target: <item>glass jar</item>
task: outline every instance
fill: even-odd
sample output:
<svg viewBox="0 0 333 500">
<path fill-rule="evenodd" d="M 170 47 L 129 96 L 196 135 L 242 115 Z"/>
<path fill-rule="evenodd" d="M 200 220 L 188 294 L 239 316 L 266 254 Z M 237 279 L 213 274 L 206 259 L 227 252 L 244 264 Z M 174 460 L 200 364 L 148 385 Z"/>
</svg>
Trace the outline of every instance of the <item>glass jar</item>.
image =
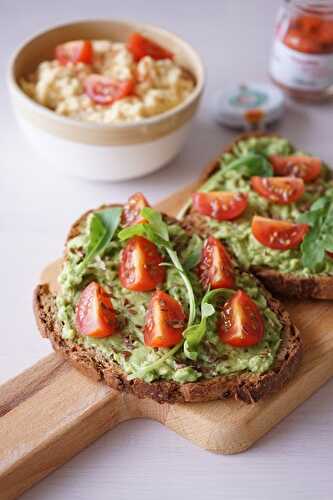
<svg viewBox="0 0 333 500">
<path fill-rule="evenodd" d="M 277 21 L 270 65 L 270 75 L 274 82 L 290 95 L 297 98 L 313 100 L 320 100 L 333 95 L 333 1 L 302 1 L 292 0 L 286 1 L 279 13 Z"/>
</svg>

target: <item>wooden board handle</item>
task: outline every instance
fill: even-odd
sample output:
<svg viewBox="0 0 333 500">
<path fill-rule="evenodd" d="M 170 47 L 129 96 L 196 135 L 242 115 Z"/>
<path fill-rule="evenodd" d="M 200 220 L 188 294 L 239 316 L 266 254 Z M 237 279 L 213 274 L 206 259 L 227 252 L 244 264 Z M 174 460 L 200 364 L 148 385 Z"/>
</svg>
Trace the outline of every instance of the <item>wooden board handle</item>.
<svg viewBox="0 0 333 500">
<path fill-rule="evenodd" d="M 51 354 L 15 378 L 0 386 L 0 500 L 7 500 L 15 498 L 29 487 L 66 461 L 110 429 L 131 416 L 131 407 L 125 404 L 122 395 L 102 384 L 96 384 L 93 380 L 89 380 L 73 368 L 57 354 Z"/>
</svg>

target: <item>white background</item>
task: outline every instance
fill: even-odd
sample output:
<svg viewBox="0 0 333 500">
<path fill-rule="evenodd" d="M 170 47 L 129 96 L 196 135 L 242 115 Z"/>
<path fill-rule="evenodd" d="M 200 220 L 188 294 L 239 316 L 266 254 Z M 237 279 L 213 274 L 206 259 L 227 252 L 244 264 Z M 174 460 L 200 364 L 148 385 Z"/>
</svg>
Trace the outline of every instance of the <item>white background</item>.
<svg viewBox="0 0 333 500">
<path fill-rule="evenodd" d="M 1 0 L 1 76 L 6 71 L 10 54 L 26 37 L 53 24 L 79 18 L 113 17 L 159 24 L 180 34 L 201 52 L 208 72 L 208 80 L 204 99 L 190 139 L 180 156 L 169 166 L 154 175 L 135 181 L 118 184 L 97 183 L 59 177 L 29 148 L 16 125 L 2 77 L 0 111 L 0 201 L 1 323 L 0 382 L 23 370 L 51 351 L 48 343 L 39 339 L 31 311 L 31 294 L 43 265 L 60 255 L 68 226 L 81 212 L 104 202 L 124 201 L 130 193 L 141 189 L 152 203 L 195 178 L 205 163 L 220 151 L 233 135 L 214 124 L 211 112 L 212 94 L 228 82 L 244 80 L 267 80 L 267 67 L 274 19 L 279 2 L 271 0 L 182 0 L 152 1 L 142 0 L 44 1 Z M 171 498 L 251 500 L 284 499 L 313 499 L 328 500 L 333 498 L 332 464 L 333 460 L 333 385 L 331 381 L 245 454 L 227 457 L 212 454 L 198 448 L 153 421 L 139 420 L 122 424 L 25 494 L 24 499 L 117 499 L 142 498 L 146 500 Z M 315 106 L 290 104 L 286 116 L 277 130 L 302 147 L 333 163 L 333 106 L 325 104 Z"/>
</svg>

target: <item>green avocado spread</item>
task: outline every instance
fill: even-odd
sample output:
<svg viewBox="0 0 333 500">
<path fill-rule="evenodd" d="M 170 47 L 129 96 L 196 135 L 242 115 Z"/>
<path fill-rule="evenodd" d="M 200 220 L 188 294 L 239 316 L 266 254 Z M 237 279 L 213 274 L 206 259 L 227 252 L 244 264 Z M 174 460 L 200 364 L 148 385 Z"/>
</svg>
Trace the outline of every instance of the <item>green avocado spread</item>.
<svg viewBox="0 0 333 500">
<path fill-rule="evenodd" d="M 223 167 L 227 166 L 236 159 L 253 152 L 265 156 L 276 155 L 305 154 L 300 151 L 295 151 L 291 144 L 285 139 L 276 137 L 268 137 L 252 138 L 238 142 L 230 153 L 223 155 L 220 161 L 222 167 L 217 176 L 214 172 L 209 182 L 209 191 L 238 191 L 248 193 L 248 206 L 244 214 L 238 219 L 234 221 L 218 221 L 208 217 L 206 219 L 212 235 L 226 241 L 242 266 L 247 270 L 252 266 L 267 266 L 285 273 L 291 273 L 301 276 L 310 276 L 314 272 L 303 264 L 300 248 L 283 251 L 271 249 L 259 243 L 252 235 L 250 222 L 254 214 L 276 219 L 295 221 L 323 194 L 333 197 L 333 186 L 327 165 L 322 165 L 320 176 L 314 181 L 305 184 L 305 193 L 298 202 L 287 205 L 274 204 L 251 189 L 249 178 L 244 177 L 240 171 L 231 169 L 223 172 Z M 333 274 L 333 260 L 325 253 L 316 266 L 315 274 Z"/>
<path fill-rule="evenodd" d="M 218 310 L 208 319 L 204 337 L 198 348 L 195 361 L 184 354 L 184 349 L 151 348 L 144 345 L 143 329 L 147 307 L 151 296 L 150 292 L 133 292 L 122 287 L 118 277 L 118 269 L 120 254 L 124 244 L 117 236 L 117 232 L 101 254 L 92 259 L 82 275 L 80 264 L 87 252 L 89 244 L 89 226 L 91 222 L 91 215 L 81 226 L 80 234 L 67 243 L 65 263 L 60 278 L 61 289 L 57 296 L 57 318 L 62 327 L 62 335 L 68 342 L 96 349 L 102 357 L 115 362 L 128 374 L 128 378 L 140 378 L 147 382 L 161 379 L 184 383 L 247 371 L 259 374 L 269 370 L 273 363 L 280 344 L 283 325 L 274 311 L 268 306 L 263 290 L 253 276 L 238 269 L 235 262 L 236 282 L 237 288 L 242 288 L 257 304 L 262 314 L 265 330 L 263 339 L 257 345 L 247 348 L 233 347 L 222 342 L 217 332 Z M 80 335 L 75 328 L 75 310 L 81 291 L 92 281 L 97 281 L 111 297 L 113 306 L 116 312 L 119 333 L 105 338 L 96 338 Z M 162 286 L 164 290 L 179 301 L 188 314 L 188 298 L 184 283 L 174 267 L 167 267 L 167 278 Z M 168 225 L 171 244 L 179 256 L 180 260 L 184 259 L 185 250 L 191 243 L 191 237 L 177 224 Z M 189 270 L 188 275 L 193 288 L 196 300 L 196 322 L 200 321 L 200 303 L 204 292 L 195 272 Z M 154 364 L 155 369 L 141 370 Z"/>
</svg>

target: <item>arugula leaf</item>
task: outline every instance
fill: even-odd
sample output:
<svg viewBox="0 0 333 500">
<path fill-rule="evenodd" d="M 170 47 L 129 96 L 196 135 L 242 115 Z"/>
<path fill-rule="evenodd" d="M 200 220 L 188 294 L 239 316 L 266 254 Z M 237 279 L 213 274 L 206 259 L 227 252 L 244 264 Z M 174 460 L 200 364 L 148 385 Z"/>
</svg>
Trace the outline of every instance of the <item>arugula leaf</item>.
<svg viewBox="0 0 333 500">
<path fill-rule="evenodd" d="M 154 243 L 158 246 L 169 246 L 169 242 L 163 239 L 156 233 L 151 225 L 146 223 L 144 224 L 136 224 L 132 226 L 122 229 L 119 233 L 119 238 L 123 241 L 131 238 L 135 236 L 141 236 L 148 239 Z"/>
<path fill-rule="evenodd" d="M 119 206 L 98 211 L 92 214 L 89 229 L 89 242 L 86 254 L 84 258 L 78 267 L 78 272 L 80 273 L 84 272 L 87 267 L 96 256 L 101 254 L 112 239 L 119 224 L 122 210 Z"/>
<path fill-rule="evenodd" d="M 183 267 L 176 252 L 170 248 L 165 248 L 172 262 L 182 278 L 188 294 L 189 308 L 189 313 L 188 326 L 194 322 L 196 314 L 196 304 L 194 292 L 193 288 L 188 276 Z"/>
<path fill-rule="evenodd" d="M 189 327 L 184 331 L 183 335 L 185 339 L 184 346 L 184 350 L 185 356 L 192 360 L 196 360 L 198 356 L 197 348 L 203 339 L 205 335 L 207 326 L 207 319 L 215 313 L 215 308 L 210 302 L 214 299 L 219 295 L 222 295 L 226 300 L 230 298 L 233 294 L 235 290 L 221 288 L 207 292 L 203 298 L 201 304 L 201 319 L 200 323 L 193 325 Z"/>
<path fill-rule="evenodd" d="M 156 361 L 140 369 L 135 375 L 140 378 L 141 378 L 146 374 L 153 370 L 155 370 L 159 368 L 164 364 L 167 359 L 171 357 L 179 350 L 183 343 L 183 340 L 177 344 L 159 359 Z"/>
<path fill-rule="evenodd" d="M 201 239 L 197 234 L 193 234 L 186 249 L 182 254 L 183 265 L 186 270 L 190 270 L 197 266 L 200 262 L 201 258 L 203 243 Z"/>
<path fill-rule="evenodd" d="M 135 236 L 143 236 L 147 233 L 146 232 L 145 224 L 137 224 L 124 228 L 120 230 L 118 236 L 120 240 L 126 240 Z"/>
<path fill-rule="evenodd" d="M 194 293 L 192 285 L 183 266 L 180 261 L 176 251 L 172 247 L 169 240 L 169 233 L 167 224 L 163 220 L 161 214 L 151 208 L 147 207 L 141 210 L 140 214 L 148 223 L 135 225 L 124 229 L 119 232 L 119 239 L 123 241 L 136 235 L 142 236 L 150 240 L 167 253 L 172 263 L 179 273 L 182 278 L 188 294 L 189 312 L 188 326 L 194 322 L 196 314 L 196 305 Z"/>
<path fill-rule="evenodd" d="M 318 223 L 323 213 L 323 209 L 313 210 L 309 209 L 311 210 L 307 212 L 302 214 L 297 218 L 297 222 L 299 223 L 303 223 L 308 224 L 313 227 L 315 227 Z"/>
<path fill-rule="evenodd" d="M 144 219 L 148 221 L 155 233 L 157 233 L 163 240 L 169 241 L 169 233 L 167 224 L 163 220 L 161 214 L 150 207 L 146 207 L 141 210 L 141 215 Z"/>
<path fill-rule="evenodd" d="M 305 267 L 311 270 L 315 270 L 322 262 L 325 257 L 325 250 L 323 246 L 320 242 L 320 226 L 314 226 L 310 232 L 306 236 L 303 241 L 301 246 L 302 258 L 302 262 Z"/>
<path fill-rule="evenodd" d="M 310 230 L 306 235 L 301 245 L 302 262 L 304 266 L 312 271 L 316 271 L 323 262 L 327 251 L 332 251 L 333 247 L 333 193 L 328 193 L 328 194 L 320 198 L 313 203 L 309 211 L 299 216 L 298 222 L 309 224 Z"/>
<path fill-rule="evenodd" d="M 328 234 L 324 236 L 323 241 L 325 248 L 326 251 L 333 252 L 333 234 Z"/>
<path fill-rule="evenodd" d="M 324 209 L 328 206 L 327 205 L 329 202 L 328 198 L 325 196 L 324 196 L 318 199 L 312 204 L 310 209 L 311 211 L 315 211 L 319 210 Z"/>
<path fill-rule="evenodd" d="M 182 220 L 186 215 L 192 204 L 192 200 L 190 197 L 177 213 L 176 216 L 177 219 Z"/>
<path fill-rule="evenodd" d="M 224 172 L 232 170 L 238 170 L 243 176 L 247 177 L 258 176 L 265 177 L 269 177 L 273 175 L 273 169 L 271 165 L 265 156 L 260 154 L 253 153 L 249 153 L 232 162 L 225 167 L 223 167 Z"/>
<path fill-rule="evenodd" d="M 258 154 L 250 153 L 248 154 L 236 159 L 227 165 L 225 167 L 221 162 L 221 168 L 213 175 L 207 181 L 200 189 L 201 192 L 210 192 L 220 180 L 224 177 L 225 173 L 234 170 L 239 171 L 243 176 L 248 177 L 257 176 L 268 177 L 273 175 L 273 170 L 271 165 L 268 161 L 265 156 Z"/>
</svg>

